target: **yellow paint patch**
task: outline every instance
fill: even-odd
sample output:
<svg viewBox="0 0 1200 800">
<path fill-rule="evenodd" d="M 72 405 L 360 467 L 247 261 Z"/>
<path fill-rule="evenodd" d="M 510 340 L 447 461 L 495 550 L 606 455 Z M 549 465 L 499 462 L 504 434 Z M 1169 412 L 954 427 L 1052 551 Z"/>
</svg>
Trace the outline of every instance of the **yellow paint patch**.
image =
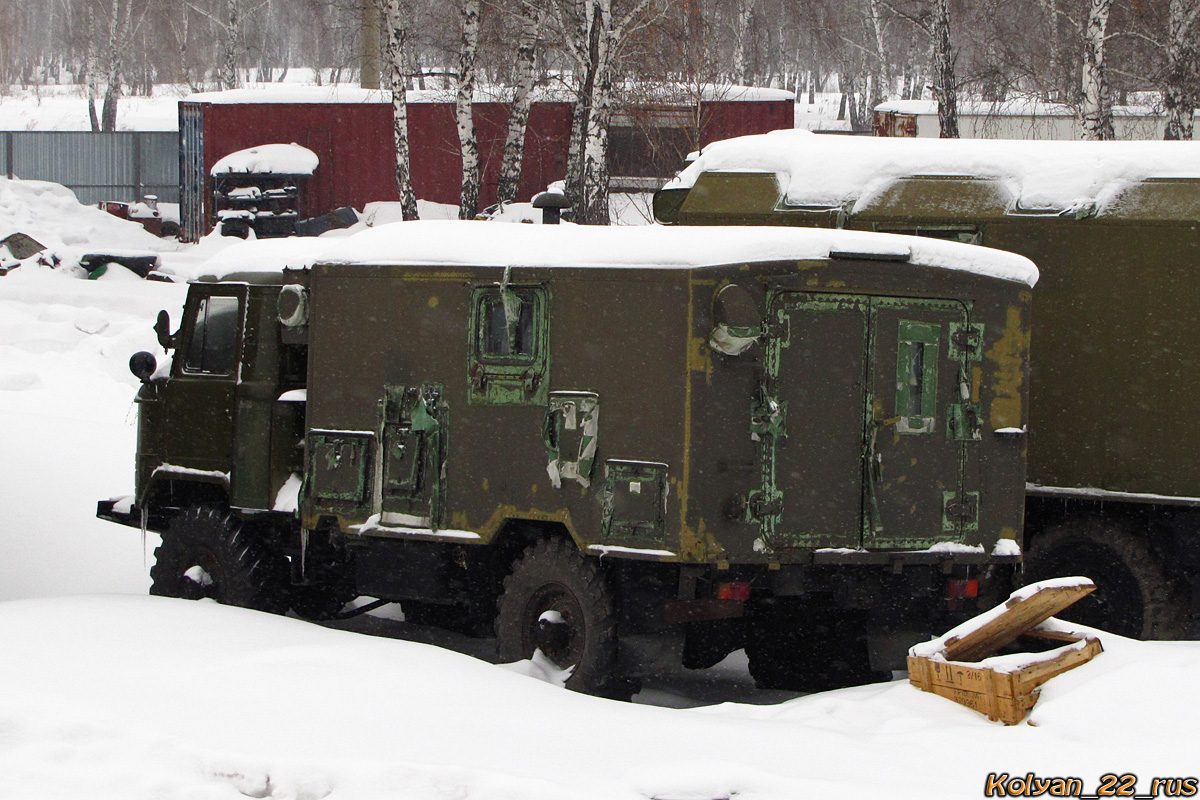
<svg viewBox="0 0 1200 800">
<path fill-rule="evenodd" d="M 439 303 L 439 299 L 436 295 L 430 297 L 427 302 L 429 307 L 432 308 L 437 307 Z"/>
<path fill-rule="evenodd" d="M 489 480 L 485 477 L 482 481 L 482 485 L 481 487 L 483 492 L 489 492 Z"/>
<path fill-rule="evenodd" d="M 1029 349 L 1029 331 L 1022 323 L 1022 312 L 1019 307 L 1011 306 L 1007 309 L 1005 330 L 1001 338 L 984 354 L 993 367 L 993 398 L 990 409 L 989 421 L 993 429 L 1023 426 L 1023 392 Z"/>
</svg>

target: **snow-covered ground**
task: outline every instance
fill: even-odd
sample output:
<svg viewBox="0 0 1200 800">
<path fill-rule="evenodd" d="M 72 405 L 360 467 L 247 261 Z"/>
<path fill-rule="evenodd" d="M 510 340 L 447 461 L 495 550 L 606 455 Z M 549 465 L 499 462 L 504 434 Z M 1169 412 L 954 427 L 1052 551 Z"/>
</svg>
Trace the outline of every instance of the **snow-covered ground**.
<svg viewBox="0 0 1200 800">
<path fill-rule="evenodd" d="M 1048 683 L 1028 723 L 1008 728 L 901 681 L 802 697 L 751 692 L 740 653 L 700 676 L 668 672 L 630 705 L 581 696 L 534 677 L 538 665 L 495 666 L 486 661 L 488 642 L 455 638 L 384 616 L 359 618 L 338 630 L 234 608 L 146 597 L 147 572 L 156 537 L 94 519 L 95 501 L 132 490 L 137 383 L 125 365 L 132 351 L 157 348 L 150 325 L 161 307 L 177 318 L 185 286 L 143 281 L 115 267 L 93 282 L 28 262 L 0 279 L 0 776 L 0 798 L 298 798 L 442 800 L 588 800 L 797 800 L 810 797 L 970 798 L 983 796 L 989 773 L 1081 778 L 1090 793 L 1105 773 L 1136 774 L 1138 791 L 1149 791 L 1153 777 L 1195 777 L 1200 736 L 1192 719 L 1200 703 L 1200 643 L 1140 643 L 1099 632 L 1105 651 L 1095 660 Z M 85 250 L 159 248 L 164 269 L 183 274 L 237 257 L 229 242 L 212 237 L 186 250 L 147 239 L 139 227 L 79 206 L 53 186 L 0 182 L 0 238 L 22 229 L 67 256 Z"/>
</svg>

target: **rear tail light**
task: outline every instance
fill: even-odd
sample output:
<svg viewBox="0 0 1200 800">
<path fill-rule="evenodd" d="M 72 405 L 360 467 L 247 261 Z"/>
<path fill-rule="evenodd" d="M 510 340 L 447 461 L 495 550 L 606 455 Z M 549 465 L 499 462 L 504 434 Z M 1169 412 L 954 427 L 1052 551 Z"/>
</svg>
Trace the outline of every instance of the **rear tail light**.
<svg viewBox="0 0 1200 800">
<path fill-rule="evenodd" d="M 750 599 L 750 582 L 723 582 L 718 585 L 717 598 L 724 600 L 734 600 L 745 601 Z"/>
<path fill-rule="evenodd" d="M 978 591 L 979 587 L 977 579 L 950 579 L 947 584 L 947 598 L 974 598 L 978 597 Z"/>
</svg>

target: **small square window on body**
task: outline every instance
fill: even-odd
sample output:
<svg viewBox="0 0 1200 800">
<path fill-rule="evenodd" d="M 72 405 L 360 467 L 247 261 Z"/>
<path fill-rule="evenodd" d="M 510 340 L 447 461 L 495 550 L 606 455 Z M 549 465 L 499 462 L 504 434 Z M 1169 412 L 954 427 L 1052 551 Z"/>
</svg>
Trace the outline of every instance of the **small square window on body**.
<svg viewBox="0 0 1200 800">
<path fill-rule="evenodd" d="M 493 286 L 476 288 L 472 296 L 468 371 L 470 403 L 492 405 L 544 405 L 547 401 L 549 361 L 549 290 L 543 286 Z"/>
</svg>

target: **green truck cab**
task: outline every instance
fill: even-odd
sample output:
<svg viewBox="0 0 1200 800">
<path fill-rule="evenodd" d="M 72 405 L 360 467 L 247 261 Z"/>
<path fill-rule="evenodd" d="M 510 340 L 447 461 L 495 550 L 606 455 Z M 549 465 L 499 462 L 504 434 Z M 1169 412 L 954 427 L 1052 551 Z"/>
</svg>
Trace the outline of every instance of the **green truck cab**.
<svg viewBox="0 0 1200 800">
<path fill-rule="evenodd" d="M 358 595 L 400 602 L 407 618 L 497 637 L 500 658 L 515 660 L 541 652 L 571 673 L 570 688 L 620 695 L 640 668 L 623 644 L 647 636 L 670 641 L 689 667 L 708 666 L 744 646 L 759 685 L 808 689 L 869 680 L 875 671 L 901 665 L 907 644 L 1011 590 L 1019 559 L 1024 507 L 1030 297 L 1037 270 L 1021 256 L 917 238 L 858 233 L 733 227 L 708 230 L 402 222 L 360 233 L 299 270 L 231 272 L 193 282 L 178 333 L 161 335 L 175 353 L 169 367 L 142 361 L 137 495 L 130 508 L 101 503 L 100 516 L 162 531 L 151 592 L 328 617 Z"/>
<path fill-rule="evenodd" d="M 1196 311 L 1200 290 L 1192 270 L 1200 255 L 1200 144 L 1189 142 L 1126 142 L 903 140 L 817 135 L 798 130 L 713 143 L 655 196 L 657 220 L 677 226 L 772 225 L 897 232 L 982 245 L 1026 255 L 1042 270 L 1033 333 L 1034 347 L 1025 538 L 1028 579 L 1083 573 L 1094 579 L 1099 589 L 1067 615 L 1127 636 L 1165 639 L 1200 635 L 1200 427 L 1190 421 L 1200 415 Z"/>
</svg>

